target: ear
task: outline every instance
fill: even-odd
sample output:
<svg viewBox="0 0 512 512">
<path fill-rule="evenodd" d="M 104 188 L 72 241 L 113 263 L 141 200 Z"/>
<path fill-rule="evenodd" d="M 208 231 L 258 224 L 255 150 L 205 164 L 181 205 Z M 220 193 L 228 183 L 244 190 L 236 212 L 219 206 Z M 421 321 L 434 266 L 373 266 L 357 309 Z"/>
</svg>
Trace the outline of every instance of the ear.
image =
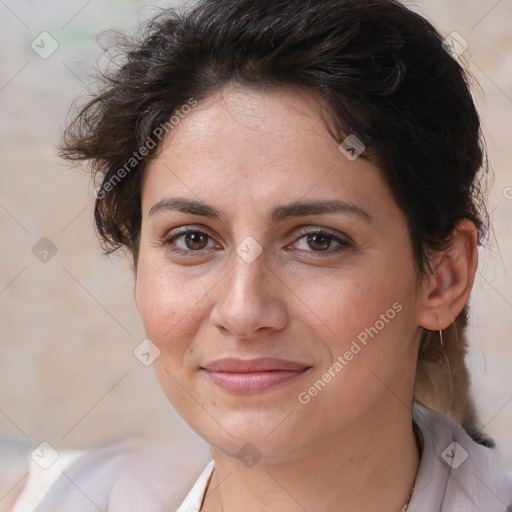
<svg viewBox="0 0 512 512">
<path fill-rule="evenodd" d="M 463 308 L 469 297 L 473 284 L 478 262 L 477 239 L 477 233 L 474 223 L 467 219 L 463 219 L 456 225 L 450 247 L 436 256 L 434 268 L 434 274 L 425 280 L 422 291 L 420 308 L 418 312 L 418 325 L 428 330 L 439 330 L 448 327 L 454 320 Z"/>
</svg>

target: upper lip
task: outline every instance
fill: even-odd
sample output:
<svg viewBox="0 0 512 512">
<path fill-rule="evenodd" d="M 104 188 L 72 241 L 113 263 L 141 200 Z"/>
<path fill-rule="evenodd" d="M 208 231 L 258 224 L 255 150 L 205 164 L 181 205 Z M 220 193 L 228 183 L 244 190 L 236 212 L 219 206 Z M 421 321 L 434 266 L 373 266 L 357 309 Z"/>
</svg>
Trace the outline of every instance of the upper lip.
<svg viewBox="0 0 512 512">
<path fill-rule="evenodd" d="M 264 358 L 245 359 L 233 358 L 227 358 L 219 359 L 207 364 L 203 368 L 210 371 L 223 372 L 237 372 L 241 373 L 246 372 L 255 372 L 279 370 L 298 371 L 303 370 L 309 367 L 309 365 L 293 361 L 266 357 Z"/>
</svg>

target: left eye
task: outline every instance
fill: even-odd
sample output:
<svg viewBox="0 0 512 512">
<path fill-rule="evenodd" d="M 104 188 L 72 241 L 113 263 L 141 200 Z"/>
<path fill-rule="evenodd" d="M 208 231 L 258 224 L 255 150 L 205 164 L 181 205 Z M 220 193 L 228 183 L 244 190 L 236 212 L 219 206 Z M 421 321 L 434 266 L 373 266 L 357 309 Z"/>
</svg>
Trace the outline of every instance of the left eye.
<svg viewBox="0 0 512 512">
<path fill-rule="evenodd" d="M 308 252 L 335 252 L 344 248 L 348 243 L 329 233 L 321 231 L 314 231 L 305 234 L 295 242 L 295 246 L 298 242 L 303 241 L 304 245 L 314 250 Z M 329 251 L 331 249 L 333 242 L 337 244 L 333 250 Z M 300 250 L 309 250 L 303 248 Z"/>
</svg>

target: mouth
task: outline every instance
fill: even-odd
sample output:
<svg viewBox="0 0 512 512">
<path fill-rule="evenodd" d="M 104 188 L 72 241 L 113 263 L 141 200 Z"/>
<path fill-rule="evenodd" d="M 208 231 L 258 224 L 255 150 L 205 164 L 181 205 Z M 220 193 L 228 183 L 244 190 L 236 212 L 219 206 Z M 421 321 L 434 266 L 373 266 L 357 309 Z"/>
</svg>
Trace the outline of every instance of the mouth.
<svg viewBox="0 0 512 512">
<path fill-rule="evenodd" d="M 202 368 L 214 384 L 228 391 L 240 393 L 251 393 L 263 391 L 287 383 L 303 374 L 311 368 L 311 366 L 296 362 L 287 360 L 272 358 L 262 358 L 246 360 L 233 358 L 218 359 Z"/>
</svg>

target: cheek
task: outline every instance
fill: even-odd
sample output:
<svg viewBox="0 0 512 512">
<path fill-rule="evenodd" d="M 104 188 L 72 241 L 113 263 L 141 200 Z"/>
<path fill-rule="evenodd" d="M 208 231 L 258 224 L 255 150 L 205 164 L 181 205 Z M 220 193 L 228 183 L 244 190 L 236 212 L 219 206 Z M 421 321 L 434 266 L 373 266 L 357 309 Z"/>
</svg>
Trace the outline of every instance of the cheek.
<svg viewBox="0 0 512 512">
<path fill-rule="evenodd" d="M 167 398 L 185 419 L 189 413 L 190 405 L 189 385 L 182 386 L 192 377 L 194 366 L 190 364 L 192 359 L 196 356 L 193 340 L 198 338 L 197 333 L 200 323 L 198 304 L 198 298 L 193 294 L 185 293 L 186 287 L 178 278 L 178 274 L 168 275 L 169 273 L 158 269 L 156 264 L 152 266 L 148 265 L 142 260 L 140 269 L 138 273 L 135 295 L 137 305 L 144 327 L 147 338 L 160 350 L 159 355 L 152 364 L 154 371 Z"/>
<path fill-rule="evenodd" d="M 378 327 L 382 327 L 381 322 L 395 318 L 397 306 L 393 310 L 393 304 L 397 302 L 402 303 L 407 293 L 405 282 L 402 282 L 399 276 L 390 276 L 388 272 L 377 269 L 360 268 L 345 269 L 336 276 L 331 275 L 325 279 L 315 279 L 315 286 L 305 286 L 305 280 L 298 280 L 294 288 L 296 295 L 302 297 L 306 307 L 304 311 L 309 310 L 319 327 L 325 330 L 331 345 L 339 350 L 343 349 L 348 340 L 353 339 L 366 329 L 378 322 Z M 384 320 L 380 319 L 381 315 L 385 316 Z"/>
<path fill-rule="evenodd" d="M 413 337 L 416 327 L 414 323 L 414 303 L 413 298 L 414 274 L 412 265 L 404 261 L 394 266 L 384 266 L 366 267 L 347 272 L 336 281 L 319 283 L 310 306 L 318 320 L 318 328 L 325 332 L 325 341 L 330 353 L 330 360 L 319 372 L 331 370 L 338 377 L 334 380 L 340 385 L 339 392 L 344 395 L 346 386 L 352 389 L 379 391 L 368 385 L 371 380 L 379 389 L 383 382 L 390 383 L 396 378 L 401 366 L 409 359 L 410 344 L 407 340 Z M 332 366 L 337 360 L 339 364 L 333 370 Z M 335 383 L 331 391 L 337 387 Z"/>
<path fill-rule="evenodd" d="M 212 298 L 211 293 L 215 293 L 216 286 L 220 286 L 218 272 L 205 272 L 201 275 L 194 275 L 189 271 L 180 269 L 165 262 L 142 257 L 140 262 L 135 293 L 136 303 L 148 338 L 160 349 L 162 357 L 158 359 L 159 363 L 174 367 L 182 366 L 189 354 L 195 360 L 199 346 L 205 336 L 199 332 L 205 329 L 210 315 Z M 186 361 L 190 363 L 190 358 Z"/>
<path fill-rule="evenodd" d="M 148 337 L 154 343 L 162 350 L 177 338 L 176 332 L 188 328 L 193 324 L 191 317 L 194 313 L 195 298 L 188 293 L 184 293 L 184 288 L 177 275 L 171 275 L 156 264 L 147 263 L 142 257 L 139 265 L 135 295 L 137 306 Z"/>
<path fill-rule="evenodd" d="M 326 295 L 317 297 L 315 312 L 321 320 L 317 322 L 317 333 L 322 332 L 323 342 L 328 349 L 329 354 L 301 390 L 300 400 L 312 408 L 308 412 L 317 411 L 319 417 L 331 416 L 333 426 L 354 419 L 364 409 L 371 408 L 397 391 L 390 392 L 401 378 L 409 358 L 410 343 L 406 340 L 412 336 L 415 327 L 410 322 L 411 315 L 410 306 L 406 300 L 407 294 L 406 288 L 396 281 L 393 287 L 367 275 L 364 283 L 358 278 L 341 280 L 335 285 L 321 287 Z"/>
</svg>

